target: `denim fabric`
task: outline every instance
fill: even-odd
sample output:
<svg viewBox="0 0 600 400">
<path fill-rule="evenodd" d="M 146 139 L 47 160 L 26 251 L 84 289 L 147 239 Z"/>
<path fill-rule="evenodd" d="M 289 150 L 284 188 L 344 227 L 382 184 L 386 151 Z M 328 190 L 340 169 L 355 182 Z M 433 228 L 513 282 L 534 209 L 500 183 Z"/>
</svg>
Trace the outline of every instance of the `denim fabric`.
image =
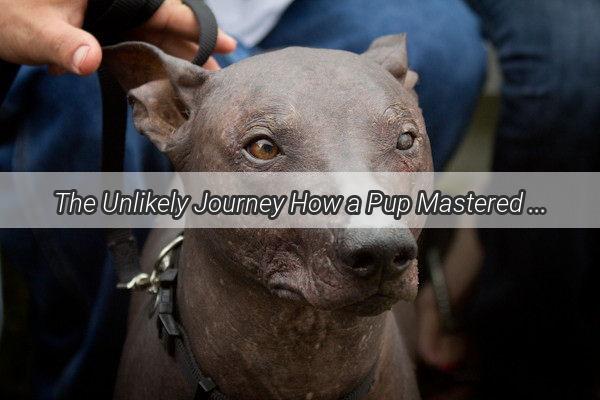
<svg viewBox="0 0 600 400">
<path fill-rule="evenodd" d="M 34 338 L 34 377 L 33 388 L 36 398 L 84 398 L 92 395 L 110 399 L 124 334 L 127 298 L 114 289 L 115 276 L 112 267 L 108 262 L 102 232 L 98 230 L 22 230 L 0 230 L 0 240 L 3 254 L 11 266 L 19 267 L 25 276 L 31 296 L 32 327 Z M 79 78 L 72 76 L 50 77 L 43 68 L 22 68 L 0 111 L 0 171 L 98 171 L 100 167 L 101 103 L 97 77 Z M 137 133 L 130 121 L 127 133 L 125 170 L 169 170 L 169 163 L 146 138 Z"/>
<path fill-rule="evenodd" d="M 600 233 L 596 230 L 491 230 L 482 232 L 486 255 L 479 288 L 472 302 L 469 324 L 479 344 L 483 366 L 482 398 L 569 398 L 592 399 L 592 382 L 600 383 L 598 338 L 600 334 L 600 303 L 597 290 Z M 598 171 L 600 165 L 600 2 L 596 0 L 571 1 L 567 0 L 473 0 L 485 25 L 487 35 L 498 49 L 504 80 L 502 91 L 502 108 L 495 146 L 494 171 Z"/>
<path fill-rule="evenodd" d="M 416 89 L 419 95 L 431 143 L 435 170 L 440 170 L 451 157 L 467 127 L 480 92 L 486 69 L 486 53 L 480 37 L 480 28 L 478 20 L 472 11 L 460 0 L 348 0 L 340 1 L 318 0 L 296 0 L 284 13 L 279 23 L 257 47 L 252 49 L 242 48 L 228 60 L 220 58 L 224 62 L 236 61 L 251 53 L 293 45 L 341 49 L 359 53 L 364 52 L 373 40 L 384 35 L 406 32 L 408 40 L 409 64 L 420 75 L 420 82 Z"/>
</svg>

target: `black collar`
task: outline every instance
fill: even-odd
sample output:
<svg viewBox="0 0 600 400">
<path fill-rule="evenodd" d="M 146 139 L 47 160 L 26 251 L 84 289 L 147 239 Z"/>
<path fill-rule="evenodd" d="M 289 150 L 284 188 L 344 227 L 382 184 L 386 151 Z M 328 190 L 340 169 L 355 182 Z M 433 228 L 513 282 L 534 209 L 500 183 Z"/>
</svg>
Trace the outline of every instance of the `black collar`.
<svg viewBox="0 0 600 400">
<path fill-rule="evenodd" d="M 177 284 L 178 264 L 184 234 L 180 234 L 177 238 L 167 245 L 160 253 L 153 272 L 151 276 L 142 279 L 143 283 L 140 287 L 156 295 L 156 300 L 149 316 L 156 317 L 158 336 L 167 352 L 177 363 L 194 390 L 194 400 L 206 399 L 215 400 L 234 400 L 219 391 L 214 382 L 211 378 L 203 374 L 191 349 L 188 338 L 184 328 L 178 321 L 176 305 L 176 297 L 175 293 Z M 340 400 L 359 400 L 363 398 L 370 392 L 375 380 L 375 365 L 369 373 L 355 389 L 340 398 Z"/>
</svg>

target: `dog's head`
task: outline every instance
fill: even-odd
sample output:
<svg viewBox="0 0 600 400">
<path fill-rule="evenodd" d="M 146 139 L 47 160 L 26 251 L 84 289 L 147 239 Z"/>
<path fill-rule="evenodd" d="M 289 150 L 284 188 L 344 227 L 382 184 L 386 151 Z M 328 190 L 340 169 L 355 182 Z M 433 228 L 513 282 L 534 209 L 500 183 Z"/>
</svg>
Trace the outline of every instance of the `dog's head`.
<svg viewBox="0 0 600 400">
<path fill-rule="evenodd" d="M 178 171 L 326 171 L 370 171 L 403 172 L 432 171 L 429 143 L 414 87 L 418 78 L 408 67 L 404 34 L 379 38 L 362 56 L 343 51 L 300 48 L 289 48 L 253 57 L 217 72 L 210 72 L 192 64 L 169 56 L 152 46 L 139 43 L 125 43 L 105 50 L 105 62 L 130 95 L 136 127 L 169 157 Z M 257 281 L 275 295 L 307 303 L 322 309 L 343 309 L 362 314 L 377 314 L 390 307 L 400 298 L 411 300 L 417 291 L 417 230 L 401 229 L 286 229 L 223 229 L 203 233 L 213 254 L 226 264 Z"/>
</svg>

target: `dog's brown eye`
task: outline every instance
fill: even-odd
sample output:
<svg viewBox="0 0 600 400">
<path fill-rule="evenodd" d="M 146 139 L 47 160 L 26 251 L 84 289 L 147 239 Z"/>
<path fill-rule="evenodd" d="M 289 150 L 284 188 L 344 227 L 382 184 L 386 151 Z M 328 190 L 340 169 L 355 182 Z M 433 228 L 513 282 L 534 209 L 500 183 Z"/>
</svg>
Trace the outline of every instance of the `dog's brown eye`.
<svg viewBox="0 0 600 400">
<path fill-rule="evenodd" d="M 263 138 L 255 141 L 251 143 L 246 147 L 246 151 L 251 155 L 256 158 L 262 160 L 270 160 L 274 158 L 280 154 L 278 146 L 268 139 Z"/>
<path fill-rule="evenodd" d="M 402 150 L 407 150 L 413 147 L 415 134 L 416 129 L 413 126 L 409 125 L 404 127 L 403 126 L 403 131 L 400 135 L 397 142 L 397 149 Z"/>
</svg>

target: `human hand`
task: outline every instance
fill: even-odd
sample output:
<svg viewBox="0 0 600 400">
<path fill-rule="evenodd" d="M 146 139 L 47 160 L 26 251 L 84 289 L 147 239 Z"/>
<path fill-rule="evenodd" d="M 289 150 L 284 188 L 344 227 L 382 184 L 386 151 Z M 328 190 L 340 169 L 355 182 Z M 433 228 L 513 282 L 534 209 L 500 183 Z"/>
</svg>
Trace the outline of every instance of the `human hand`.
<svg viewBox="0 0 600 400">
<path fill-rule="evenodd" d="M 445 371 L 449 371 L 462 362 L 465 356 L 467 344 L 466 339 L 461 333 L 448 333 L 443 328 L 434 292 L 430 283 L 427 283 L 420 291 L 416 301 L 417 323 L 417 351 L 420 357 L 424 362 L 441 370 Z"/>
<path fill-rule="evenodd" d="M 170 54 L 183 59 L 192 60 L 198 51 L 199 28 L 194 14 L 191 9 L 179 0 L 165 0 L 163 4 L 147 22 L 130 32 L 129 36 L 133 39 L 144 41 L 155 45 Z M 235 50 L 237 41 L 219 29 L 215 49 L 216 53 L 226 54 Z M 218 63 L 211 57 L 203 67 L 213 70 L 219 69 Z"/>
<path fill-rule="evenodd" d="M 81 29 L 88 0 L 0 0 L 0 7 L 3 11 L 0 15 L 0 59 L 19 64 L 49 65 L 52 73 L 71 72 L 80 75 L 88 75 L 98 70 L 102 57 L 101 45 L 93 35 Z M 149 20 L 130 34 L 133 39 L 145 40 L 162 48 L 169 53 L 183 58 L 192 59 L 197 47 L 198 27 L 193 12 L 179 0 L 166 0 Z M 215 51 L 225 53 L 233 51 L 236 45 L 235 40 L 220 31 L 218 37 Z M 218 68 L 217 63 L 211 59 L 205 66 L 210 69 Z"/>
<path fill-rule="evenodd" d="M 459 365 L 464 359 L 467 353 L 468 345 L 467 339 L 462 331 L 448 332 L 444 328 L 432 282 L 427 282 L 420 291 L 416 301 L 417 323 L 417 351 L 424 362 L 441 370 L 448 371 Z M 479 275 L 483 259 L 483 252 L 477 231 L 472 229 L 457 230 L 442 265 L 449 304 L 454 311 L 461 308 L 469 297 Z M 433 262 L 442 262 L 434 259 Z"/>
</svg>

